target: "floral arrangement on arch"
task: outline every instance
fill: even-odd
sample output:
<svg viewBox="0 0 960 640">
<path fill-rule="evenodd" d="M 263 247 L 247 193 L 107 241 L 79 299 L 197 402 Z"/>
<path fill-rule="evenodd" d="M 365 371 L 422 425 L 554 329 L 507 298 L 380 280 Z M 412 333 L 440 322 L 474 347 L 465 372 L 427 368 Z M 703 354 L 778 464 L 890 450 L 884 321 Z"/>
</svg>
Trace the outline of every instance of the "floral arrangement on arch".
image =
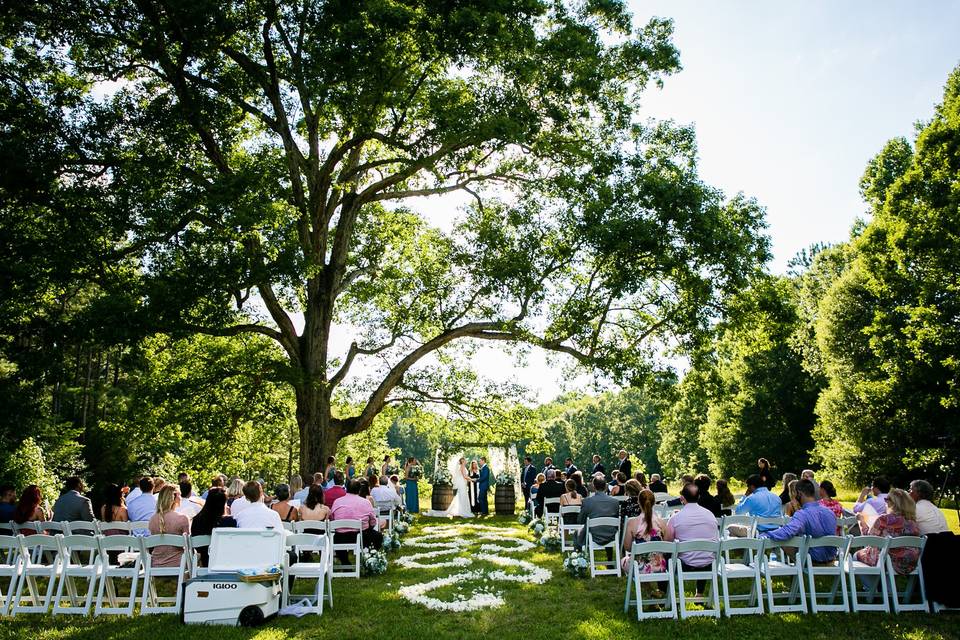
<svg viewBox="0 0 960 640">
<path fill-rule="evenodd" d="M 510 473 L 502 472 L 496 475 L 495 482 L 496 486 L 513 486 L 515 483 L 515 479 Z"/>
<path fill-rule="evenodd" d="M 371 547 L 363 549 L 361 556 L 361 574 L 364 576 L 374 576 L 383 574 L 387 571 L 388 562 L 386 554 L 383 550 L 377 550 Z"/>
<path fill-rule="evenodd" d="M 588 559 L 584 553 L 573 551 L 575 552 L 568 553 L 564 559 L 563 564 L 564 570 L 571 576 L 577 578 L 582 578 L 587 576 L 589 565 Z"/>
<path fill-rule="evenodd" d="M 448 469 L 442 466 L 437 466 L 430 481 L 432 485 L 448 485 L 452 484 L 452 476 Z"/>
</svg>

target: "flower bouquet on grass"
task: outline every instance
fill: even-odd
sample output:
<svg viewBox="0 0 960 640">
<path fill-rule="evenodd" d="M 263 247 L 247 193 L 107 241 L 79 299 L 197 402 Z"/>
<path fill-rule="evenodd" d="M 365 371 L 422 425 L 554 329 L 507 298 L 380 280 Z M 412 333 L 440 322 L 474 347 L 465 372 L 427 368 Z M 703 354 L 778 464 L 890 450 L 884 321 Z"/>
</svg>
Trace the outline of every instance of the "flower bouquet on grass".
<svg viewBox="0 0 960 640">
<path fill-rule="evenodd" d="M 518 522 L 522 525 L 526 525 L 530 524 L 533 518 L 528 510 L 523 510 L 518 518 Z"/>
<path fill-rule="evenodd" d="M 529 527 L 533 532 L 535 536 L 539 538 L 543 534 L 546 529 L 546 525 L 544 521 L 540 518 L 536 518 L 530 522 Z"/>
<path fill-rule="evenodd" d="M 372 576 L 381 575 L 386 572 L 388 564 L 386 553 L 382 550 L 377 550 L 371 547 L 363 549 L 361 556 L 361 574 L 364 576 Z"/>
<path fill-rule="evenodd" d="M 414 515 L 408 512 L 403 512 L 399 517 L 399 521 L 408 524 L 408 525 L 413 524 L 414 520 Z"/>
<path fill-rule="evenodd" d="M 393 534 L 384 532 L 383 537 L 382 549 L 388 552 L 393 551 L 399 551 L 402 545 L 400 536 L 395 533 Z"/>
<path fill-rule="evenodd" d="M 501 472 L 496 476 L 495 480 L 495 484 L 499 486 L 512 486 L 515 484 L 515 480 L 513 476 L 506 472 Z"/>
<path fill-rule="evenodd" d="M 444 467 L 439 466 L 434 472 L 430 482 L 434 485 L 448 485 L 452 484 L 452 477 L 450 471 Z"/>
<path fill-rule="evenodd" d="M 403 520 L 399 520 L 394 523 L 393 527 L 393 531 L 395 535 L 400 536 L 405 535 L 409 530 L 409 524 Z"/>
<path fill-rule="evenodd" d="M 563 564 L 565 571 L 571 576 L 577 578 L 582 578 L 587 576 L 589 564 L 586 556 L 582 553 L 574 551 L 566 555 Z"/>
<path fill-rule="evenodd" d="M 561 539 L 557 533 L 553 531 L 550 532 L 545 534 L 538 540 L 539 544 L 543 546 L 546 551 L 551 552 L 558 552 L 562 547 Z"/>
</svg>

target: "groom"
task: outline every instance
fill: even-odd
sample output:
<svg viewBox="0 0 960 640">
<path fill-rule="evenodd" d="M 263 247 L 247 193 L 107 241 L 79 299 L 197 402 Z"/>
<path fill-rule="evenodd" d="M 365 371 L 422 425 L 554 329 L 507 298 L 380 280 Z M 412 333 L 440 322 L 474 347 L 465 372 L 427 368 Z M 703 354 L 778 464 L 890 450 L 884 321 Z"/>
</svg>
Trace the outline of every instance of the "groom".
<svg viewBox="0 0 960 640">
<path fill-rule="evenodd" d="M 480 457 L 481 466 L 479 471 L 478 488 L 477 498 L 479 510 L 482 515 L 489 515 L 488 500 L 488 495 L 490 479 L 490 471 L 485 457 Z"/>
</svg>

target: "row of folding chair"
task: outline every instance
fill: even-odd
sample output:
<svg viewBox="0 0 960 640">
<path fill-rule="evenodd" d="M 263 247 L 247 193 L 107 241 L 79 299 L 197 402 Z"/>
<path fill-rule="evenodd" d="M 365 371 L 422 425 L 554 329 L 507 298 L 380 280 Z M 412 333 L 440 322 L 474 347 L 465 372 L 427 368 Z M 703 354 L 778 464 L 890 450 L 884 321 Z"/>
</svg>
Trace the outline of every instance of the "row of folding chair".
<svg viewBox="0 0 960 640">
<path fill-rule="evenodd" d="M 929 611 L 920 563 L 905 579 L 905 588 L 901 591 L 897 584 L 897 576 L 889 552 L 894 549 L 917 548 L 922 555 L 925 539 L 917 537 L 884 538 L 871 536 L 809 538 L 805 536 L 784 541 L 744 538 L 730 538 L 719 541 L 651 542 L 634 544 L 631 549 L 624 612 L 635 606 L 638 619 L 667 617 L 720 616 L 720 599 L 722 594 L 724 615 L 798 612 L 847 611 Z M 695 551 L 712 553 L 712 563 L 694 570 L 685 569 L 679 559 L 680 554 Z M 645 573 L 639 570 L 641 558 L 652 553 L 664 554 L 667 569 L 662 572 Z M 857 560 L 854 552 L 867 546 L 879 548 L 878 564 L 872 567 Z M 832 548 L 838 556 L 836 562 L 820 564 L 813 561 L 808 553 L 815 548 Z M 704 580 L 710 586 L 709 593 L 700 598 L 686 596 L 686 582 Z M 664 597 L 644 599 L 642 587 L 645 583 L 667 584 Z M 750 588 L 746 594 L 731 591 L 730 581 L 746 581 Z M 832 583 L 827 591 L 819 591 L 818 580 Z M 787 591 L 778 591 L 775 581 L 787 583 Z M 731 562 L 727 558 L 738 551 L 743 559 Z M 687 610 L 688 603 L 702 604 L 703 609 Z M 919 600 L 911 602 L 918 583 Z M 743 600 L 746 606 L 733 606 Z"/>
<path fill-rule="evenodd" d="M 284 522 L 283 527 L 290 534 L 312 534 L 324 536 L 328 539 L 327 543 L 332 552 L 327 554 L 330 559 L 332 577 L 348 577 L 359 578 L 360 574 L 362 546 L 360 531 L 362 527 L 362 522 L 355 520 L 321 521 L 312 521 Z M 334 551 L 346 551 L 353 554 L 354 558 L 353 562 L 347 565 L 335 565 L 332 561 Z M 358 531 L 356 539 L 352 541 L 335 543 L 333 539 L 336 530 Z M 392 525 L 395 519 L 391 516 L 389 527 L 392 532 Z M 379 517 L 375 528 L 380 531 Z M 306 552 L 310 549 L 302 549 Z"/>
<path fill-rule="evenodd" d="M 42 534 L 53 535 L 58 534 L 65 535 L 100 535 L 107 531 L 115 531 L 123 533 L 131 533 L 148 529 L 148 521 L 142 521 L 104 522 L 95 520 L 93 521 L 71 521 L 67 522 L 49 521 L 32 521 L 20 524 L 14 522 L 0 523 L 0 535 L 25 535 Z"/>
</svg>

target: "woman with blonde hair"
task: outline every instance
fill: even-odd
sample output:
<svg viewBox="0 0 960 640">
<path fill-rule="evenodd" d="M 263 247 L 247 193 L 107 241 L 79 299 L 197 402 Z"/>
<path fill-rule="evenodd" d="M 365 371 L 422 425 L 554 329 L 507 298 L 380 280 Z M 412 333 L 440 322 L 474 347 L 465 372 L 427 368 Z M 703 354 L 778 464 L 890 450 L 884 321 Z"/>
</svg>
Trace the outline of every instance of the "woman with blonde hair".
<svg viewBox="0 0 960 640">
<path fill-rule="evenodd" d="M 920 536 L 920 531 L 916 519 L 916 504 L 906 491 L 894 488 L 890 490 L 886 498 L 887 512 L 876 519 L 866 535 L 885 537 Z M 889 556 L 895 571 L 898 575 L 907 575 L 913 572 L 919 559 L 919 550 L 913 546 L 889 550 Z M 879 550 L 875 547 L 865 547 L 856 552 L 856 559 L 870 566 L 876 566 L 879 556 Z"/>
<path fill-rule="evenodd" d="M 228 507 L 231 506 L 234 501 L 242 496 L 244 483 L 243 479 L 239 478 L 233 478 L 231 481 L 227 489 L 227 503 Z"/>
<path fill-rule="evenodd" d="M 148 526 L 151 535 L 167 534 L 176 535 L 190 534 L 190 519 L 175 510 L 181 505 L 181 497 L 179 487 L 168 483 L 160 491 L 157 497 L 157 504 L 156 511 L 149 521 Z M 183 553 L 183 548 L 166 545 L 161 545 L 154 548 L 151 553 L 151 566 L 160 567 L 175 567 L 180 564 Z"/>
<path fill-rule="evenodd" d="M 789 501 L 784 505 L 783 512 L 785 516 L 792 517 L 796 512 L 800 510 L 799 498 L 797 494 L 797 485 L 799 481 L 794 479 L 789 482 L 788 487 Z"/>
</svg>

